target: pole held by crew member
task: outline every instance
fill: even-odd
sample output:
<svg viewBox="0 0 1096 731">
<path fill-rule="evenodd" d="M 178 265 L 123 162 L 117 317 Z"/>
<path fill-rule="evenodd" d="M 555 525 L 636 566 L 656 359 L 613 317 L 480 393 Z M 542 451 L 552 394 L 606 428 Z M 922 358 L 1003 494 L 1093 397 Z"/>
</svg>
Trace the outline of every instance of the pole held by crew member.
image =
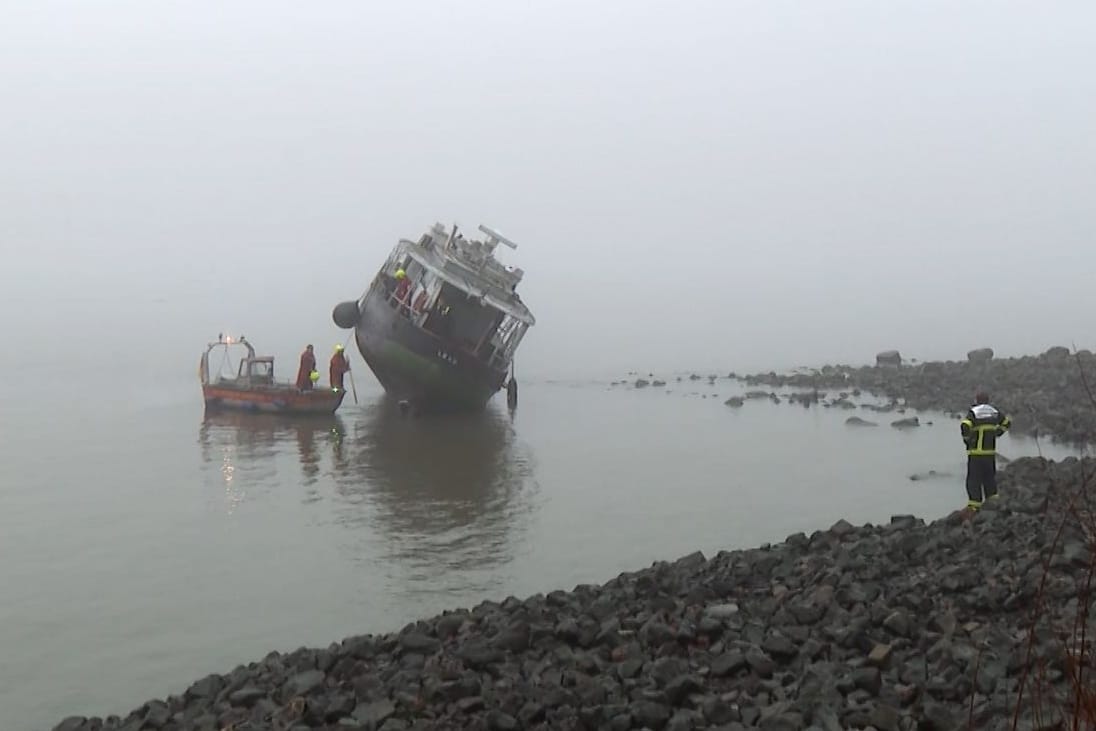
<svg viewBox="0 0 1096 731">
<path fill-rule="evenodd" d="M 345 354 L 343 345 L 336 345 L 329 366 L 329 376 L 331 387 L 334 391 L 344 390 L 344 376 L 349 373 L 354 394 L 355 403 L 357 403 L 356 387 L 353 382 L 353 374 L 348 359 Z"/>
</svg>

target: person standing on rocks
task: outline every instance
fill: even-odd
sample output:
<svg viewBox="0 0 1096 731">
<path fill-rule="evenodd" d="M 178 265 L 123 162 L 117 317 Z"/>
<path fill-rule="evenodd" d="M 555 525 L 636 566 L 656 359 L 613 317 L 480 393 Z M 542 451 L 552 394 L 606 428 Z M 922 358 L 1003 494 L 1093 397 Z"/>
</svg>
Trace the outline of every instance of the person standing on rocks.
<svg viewBox="0 0 1096 731">
<path fill-rule="evenodd" d="M 975 403 L 960 422 L 961 435 L 966 446 L 968 458 L 966 481 L 966 488 L 968 495 L 968 510 L 975 511 L 980 509 L 984 501 L 998 497 L 996 481 L 996 439 L 1005 434 L 1011 425 L 1010 418 L 1004 413 L 990 403 L 988 394 L 982 390 L 976 394 Z"/>
</svg>

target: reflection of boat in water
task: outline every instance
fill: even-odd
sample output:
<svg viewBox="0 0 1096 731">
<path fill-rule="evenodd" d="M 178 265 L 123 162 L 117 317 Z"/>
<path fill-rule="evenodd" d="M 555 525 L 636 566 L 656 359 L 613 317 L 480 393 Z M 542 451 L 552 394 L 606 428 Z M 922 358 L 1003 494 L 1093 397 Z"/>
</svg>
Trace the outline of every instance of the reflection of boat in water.
<svg viewBox="0 0 1096 731">
<path fill-rule="evenodd" d="M 353 330 L 363 358 L 388 393 L 418 409 L 434 411 L 481 410 L 496 392 L 508 385 L 508 401 L 516 402 L 516 389 L 507 378 L 517 347 L 535 319 L 516 291 L 523 276 L 522 269 L 501 265 L 493 254 L 499 242 L 516 250 L 516 245 L 485 225 L 478 228 L 487 235 L 485 241 L 467 240 L 454 229 L 447 233 L 439 222 L 416 241 L 399 240 L 360 300 L 339 303 L 332 314 L 338 327 Z"/>
<path fill-rule="evenodd" d="M 253 414 L 234 411 L 215 411 L 206 413 L 198 433 L 204 462 L 218 464 L 226 478 L 240 469 L 246 470 L 253 476 L 269 479 L 275 476 L 277 469 L 273 461 L 279 453 L 286 451 L 286 445 L 295 443 L 302 470 L 306 478 L 315 479 L 321 470 L 319 466 L 322 449 L 317 444 L 334 443 L 335 470 L 347 464 L 342 456 L 342 437 L 347 433 L 342 419 L 334 414 L 316 415 L 307 419 L 288 419 L 282 414 L 257 413 Z"/>
<path fill-rule="evenodd" d="M 515 439 L 513 429 L 504 415 L 491 408 L 473 414 L 446 414 L 433 419 L 403 419 L 395 401 L 385 397 L 364 409 L 363 420 L 355 429 L 349 470 L 336 473 L 336 490 L 350 505 L 366 504 L 370 510 L 345 509 L 340 523 L 377 526 L 389 537 L 388 548 L 400 557 L 438 570 L 455 565 L 475 567 L 506 560 L 511 530 L 527 508 L 533 473 L 532 461 Z"/>
<path fill-rule="evenodd" d="M 199 374 L 206 410 L 229 409 L 252 412 L 265 412 L 289 414 L 331 414 L 338 409 L 345 395 L 343 389 L 323 389 L 301 390 L 293 383 L 274 381 L 274 358 L 270 356 L 257 356 L 251 344 L 242 336 L 237 340 L 221 335 L 218 340 L 209 344 L 200 359 Z M 238 374 L 229 377 L 210 373 L 209 363 L 210 353 L 222 348 L 226 361 L 232 346 L 246 347 L 247 355 L 239 360 Z"/>
<path fill-rule="evenodd" d="M 207 413 L 198 435 L 208 483 L 232 508 L 252 495 L 278 491 L 300 496 L 307 502 L 322 501 L 321 521 L 332 520 L 355 559 L 383 555 L 397 566 L 435 577 L 455 567 L 480 570 L 509 560 L 513 536 L 530 507 L 534 465 L 525 448 L 518 443 L 505 409 L 488 408 L 473 414 L 445 414 L 429 420 L 404 418 L 395 399 L 381 397 L 347 419 L 333 415 L 308 419 L 287 419 L 273 414 Z M 300 491 L 302 472 L 308 489 Z M 287 476 L 286 457 L 291 460 Z"/>
</svg>

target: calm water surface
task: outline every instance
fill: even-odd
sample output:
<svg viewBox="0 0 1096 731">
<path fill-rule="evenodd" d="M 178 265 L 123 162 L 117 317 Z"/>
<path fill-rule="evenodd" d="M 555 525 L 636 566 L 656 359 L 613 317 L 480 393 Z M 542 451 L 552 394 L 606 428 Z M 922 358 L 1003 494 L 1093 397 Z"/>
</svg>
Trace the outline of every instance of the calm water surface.
<svg viewBox="0 0 1096 731">
<path fill-rule="evenodd" d="M 936 425 L 901 433 L 885 425 L 892 416 L 866 415 L 885 424 L 876 430 L 844 427 L 849 412 L 753 401 L 737 411 L 721 403 L 739 389 L 727 380 L 636 391 L 594 382 L 524 382 L 517 414 L 507 414 L 502 397 L 479 417 L 412 419 L 400 417 L 359 365 L 359 406 L 350 397 L 335 418 L 295 422 L 277 418 L 204 415 L 193 374 L 153 372 L 90 399 L 59 375 L 45 410 L 8 386 L 0 446 L 0 586 L 0 707 L 10 728 L 47 729 L 66 715 L 122 713 L 150 698 L 181 691 L 196 678 L 260 658 L 268 651 L 327 644 L 350 634 L 389 631 L 446 608 L 607 580 L 618 573 L 692 552 L 751 546 L 826 527 L 839 518 L 879 522 L 901 512 L 935 518 L 963 503 L 963 461 L 954 421 L 932 415 Z M 1009 437 L 1002 451 L 1011 456 L 1036 453 L 1037 444 Z M 911 483 L 908 475 L 933 469 L 955 476 Z M 1042 445 L 1049 457 L 1070 453 Z"/>
</svg>

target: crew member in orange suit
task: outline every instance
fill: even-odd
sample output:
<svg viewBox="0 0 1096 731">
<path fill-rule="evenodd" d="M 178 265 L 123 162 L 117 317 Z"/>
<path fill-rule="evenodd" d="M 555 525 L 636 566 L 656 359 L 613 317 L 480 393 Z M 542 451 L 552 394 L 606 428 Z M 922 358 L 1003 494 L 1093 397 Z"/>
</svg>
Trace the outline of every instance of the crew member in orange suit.
<svg viewBox="0 0 1096 731">
<path fill-rule="evenodd" d="M 311 378 L 311 373 L 315 370 L 316 362 L 312 344 L 308 344 L 300 359 L 300 365 L 296 381 L 296 385 L 298 389 L 303 391 L 312 389 L 313 385 Z"/>
<path fill-rule="evenodd" d="M 344 388 L 343 381 L 345 373 L 350 370 L 350 366 L 342 345 L 336 345 L 334 353 L 330 361 L 329 372 L 330 383 L 332 389 L 338 391 Z"/>
</svg>

